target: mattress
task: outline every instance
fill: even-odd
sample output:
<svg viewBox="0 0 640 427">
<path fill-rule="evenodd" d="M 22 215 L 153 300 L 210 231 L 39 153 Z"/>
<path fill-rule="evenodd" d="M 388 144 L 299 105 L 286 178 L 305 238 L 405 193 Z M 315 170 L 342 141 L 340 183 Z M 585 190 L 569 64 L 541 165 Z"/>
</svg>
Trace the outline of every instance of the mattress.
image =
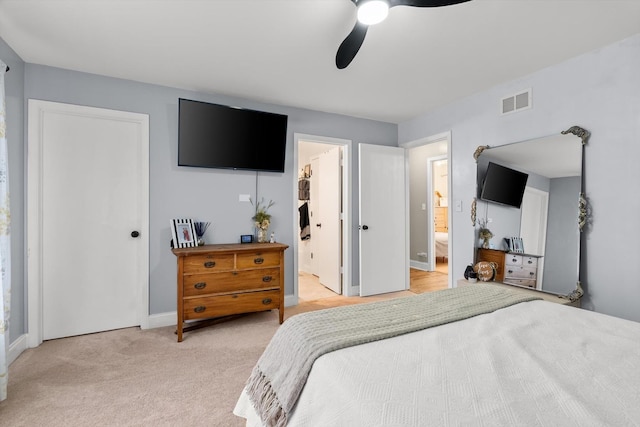
<svg viewBox="0 0 640 427">
<path fill-rule="evenodd" d="M 640 425 L 640 324 L 547 301 L 533 301 L 518 304 L 472 318 L 379 341 L 338 350 L 322 356 L 316 360 L 289 421 L 289 426 L 452 426 L 465 425 L 518 426 L 587 426 Z M 244 391 L 234 410 L 235 414 L 247 419 L 247 426 L 262 426 Z"/>
<path fill-rule="evenodd" d="M 435 243 L 436 257 L 448 257 L 448 232 L 435 232 Z"/>
</svg>

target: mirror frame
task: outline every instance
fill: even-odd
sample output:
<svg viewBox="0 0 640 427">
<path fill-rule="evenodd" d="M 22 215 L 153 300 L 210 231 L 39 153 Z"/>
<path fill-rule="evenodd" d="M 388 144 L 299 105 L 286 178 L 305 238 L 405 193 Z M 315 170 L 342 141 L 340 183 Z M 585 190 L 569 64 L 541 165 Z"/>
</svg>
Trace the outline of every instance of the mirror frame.
<svg viewBox="0 0 640 427">
<path fill-rule="evenodd" d="M 568 299 L 573 302 L 578 300 L 585 294 L 582 285 L 581 276 L 583 233 L 587 223 L 589 215 L 588 208 L 588 203 L 585 194 L 585 147 L 591 134 L 585 129 L 579 126 L 572 126 L 568 129 L 560 133 L 564 135 L 569 134 L 573 134 L 581 139 L 581 164 L 582 172 L 580 182 L 580 187 L 578 205 L 578 227 L 580 234 L 578 245 L 578 277 L 575 289 L 570 293 L 566 295 L 558 295 L 562 298 Z M 470 213 L 472 226 L 476 227 L 477 207 L 477 199 L 475 196 L 471 203 Z M 487 149 L 492 147 L 488 145 L 483 145 L 477 147 L 473 154 L 474 159 L 477 165 L 479 156 Z"/>
</svg>

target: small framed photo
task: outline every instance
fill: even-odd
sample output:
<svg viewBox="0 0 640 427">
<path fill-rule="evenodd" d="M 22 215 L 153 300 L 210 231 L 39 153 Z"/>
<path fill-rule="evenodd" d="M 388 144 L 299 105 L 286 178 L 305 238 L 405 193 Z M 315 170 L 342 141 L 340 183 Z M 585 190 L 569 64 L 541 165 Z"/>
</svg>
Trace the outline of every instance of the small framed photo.
<svg viewBox="0 0 640 427">
<path fill-rule="evenodd" d="M 304 177 L 307 178 L 311 176 L 311 164 L 306 164 L 304 168 Z"/>
<path fill-rule="evenodd" d="M 175 248 L 196 247 L 197 245 L 196 233 L 194 223 L 192 219 L 173 219 L 170 221 L 171 233 L 172 231 L 173 247 Z"/>
</svg>

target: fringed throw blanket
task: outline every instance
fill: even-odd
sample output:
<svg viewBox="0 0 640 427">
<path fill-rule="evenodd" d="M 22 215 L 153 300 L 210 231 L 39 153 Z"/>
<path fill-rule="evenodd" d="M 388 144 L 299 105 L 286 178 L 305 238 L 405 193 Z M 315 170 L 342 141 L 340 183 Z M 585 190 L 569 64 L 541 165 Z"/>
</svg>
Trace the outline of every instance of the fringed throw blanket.
<svg viewBox="0 0 640 427">
<path fill-rule="evenodd" d="M 522 302 L 539 299 L 516 291 L 485 284 L 470 286 L 422 294 L 412 297 L 400 298 L 365 304 L 354 305 L 304 313 L 291 317 L 279 328 L 254 368 L 246 387 L 250 400 L 266 426 L 284 426 L 303 388 L 314 361 L 323 354 L 339 349 L 384 339 L 456 321 L 487 313 Z"/>
</svg>

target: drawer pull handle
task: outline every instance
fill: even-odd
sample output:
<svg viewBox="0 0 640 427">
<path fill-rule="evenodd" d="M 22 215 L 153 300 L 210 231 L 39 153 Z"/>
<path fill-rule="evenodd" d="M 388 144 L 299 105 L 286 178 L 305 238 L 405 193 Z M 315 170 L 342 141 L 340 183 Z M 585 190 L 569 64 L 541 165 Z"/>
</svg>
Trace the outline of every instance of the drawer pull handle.
<svg viewBox="0 0 640 427">
<path fill-rule="evenodd" d="M 533 276 L 536 274 L 533 272 L 528 273 L 531 275 L 529 276 Z"/>
<path fill-rule="evenodd" d="M 205 268 L 213 268 L 216 264 L 216 262 L 214 261 L 207 261 L 209 262 L 205 262 L 204 265 Z"/>
<path fill-rule="evenodd" d="M 264 258 L 260 257 L 256 258 L 254 260 L 255 265 L 256 264 L 262 264 L 264 262 Z"/>
<path fill-rule="evenodd" d="M 272 276 L 263 276 L 262 281 L 265 282 L 270 282 L 272 280 Z"/>
<path fill-rule="evenodd" d="M 528 260 L 528 264 L 532 264 L 533 263 L 532 260 Z"/>
<path fill-rule="evenodd" d="M 264 298 L 262 301 L 262 302 L 264 305 L 268 305 L 271 304 L 272 300 L 271 298 Z"/>
<path fill-rule="evenodd" d="M 513 270 L 509 269 L 508 272 L 509 273 L 513 273 Z"/>
<path fill-rule="evenodd" d="M 206 282 L 199 282 L 195 284 L 194 283 L 194 288 L 198 289 L 200 290 L 205 288 L 206 286 Z"/>
<path fill-rule="evenodd" d="M 199 313 L 201 313 L 205 311 L 206 309 L 206 307 L 204 306 L 197 306 L 194 308 L 194 312 Z"/>
</svg>

